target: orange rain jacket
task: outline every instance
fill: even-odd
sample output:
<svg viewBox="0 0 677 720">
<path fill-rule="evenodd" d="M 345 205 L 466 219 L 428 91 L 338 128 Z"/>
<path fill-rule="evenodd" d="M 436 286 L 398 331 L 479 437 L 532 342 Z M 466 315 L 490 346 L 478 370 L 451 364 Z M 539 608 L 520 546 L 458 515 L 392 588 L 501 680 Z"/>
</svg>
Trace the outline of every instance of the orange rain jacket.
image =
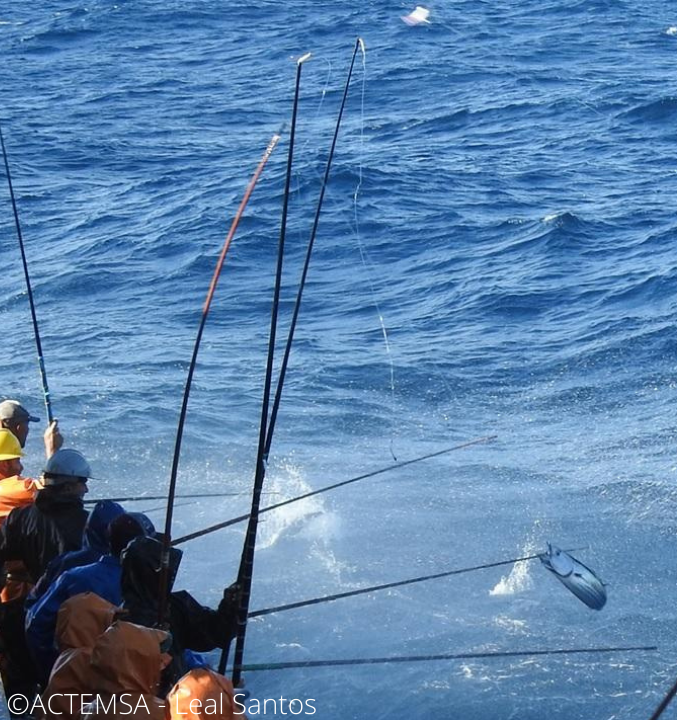
<svg viewBox="0 0 677 720">
<path fill-rule="evenodd" d="M 81 713 L 81 697 L 69 698 L 68 694 L 81 695 L 90 692 L 88 685 L 91 675 L 90 664 L 93 648 L 97 640 L 111 624 L 119 608 L 91 592 L 86 592 L 75 596 L 64 602 L 59 610 L 55 635 L 61 652 L 53 668 L 48 685 L 41 697 L 41 703 L 48 717 L 57 717 L 61 720 L 75 720 Z"/>
<path fill-rule="evenodd" d="M 88 691 L 95 696 L 95 700 L 83 712 L 79 719 L 104 718 L 111 720 L 128 720 L 132 718 L 142 718 L 146 720 L 165 720 L 165 701 L 156 696 L 162 671 L 171 659 L 160 647 L 168 641 L 168 633 L 117 620 L 98 639 L 92 651 Z"/>
<path fill-rule="evenodd" d="M 167 697 L 167 709 L 170 720 L 247 720 L 243 710 L 243 703 L 235 703 L 232 682 L 225 677 L 207 668 L 197 668 L 190 671 L 179 680 L 170 691 Z"/>
</svg>

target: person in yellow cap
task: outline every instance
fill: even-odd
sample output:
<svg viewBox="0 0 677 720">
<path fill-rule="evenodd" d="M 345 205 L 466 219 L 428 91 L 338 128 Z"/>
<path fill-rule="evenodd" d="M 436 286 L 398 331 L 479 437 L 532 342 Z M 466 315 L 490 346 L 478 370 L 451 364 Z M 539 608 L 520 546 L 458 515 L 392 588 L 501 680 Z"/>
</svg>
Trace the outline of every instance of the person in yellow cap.
<svg viewBox="0 0 677 720">
<path fill-rule="evenodd" d="M 0 429 L 0 528 L 4 524 L 8 516 L 13 509 L 29 505 L 34 502 L 38 488 L 35 481 L 21 476 L 23 468 L 21 461 L 23 453 L 20 443 L 13 433 L 6 429 Z M 0 602 L 5 603 L 17 599 L 23 599 L 30 589 L 31 585 L 25 568 L 22 562 L 11 561 L 5 564 L 5 582 L 0 595 Z"/>
<path fill-rule="evenodd" d="M 0 642 L 3 649 L 0 658 L 0 674 L 6 696 L 32 690 L 32 684 L 25 685 L 25 675 L 33 676 L 32 661 L 26 647 L 23 625 L 23 606 L 24 598 L 32 586 L 24 563 L 19 560 L 6 561 L 3 567 L 5 579 L 0 598 L 2 605 L 0 628 Z M 19 440 L 9 429 L 1 428 L 0 433 L 0 528 L 4 523 L 12 510 L 33 504 L 37 493 L 36 481 L 20 476 L 23 469 L 21 461 L 23 453 Z"/>
<path fill-rule="evenodd" d="M 16 400 L 8 400 L 0 401 L 0 428 L 5 428 L 12 432 L 19 441 L 22 448 L 25 446 L 31 422 L 39 422 L 39 418 L 33 416 Z M 45 452 L 47 459 L 63 445 L 63 439 L 59 429 L 57 420 L 53 420 L 45 431 L 44 436 Z"/>
</svg>

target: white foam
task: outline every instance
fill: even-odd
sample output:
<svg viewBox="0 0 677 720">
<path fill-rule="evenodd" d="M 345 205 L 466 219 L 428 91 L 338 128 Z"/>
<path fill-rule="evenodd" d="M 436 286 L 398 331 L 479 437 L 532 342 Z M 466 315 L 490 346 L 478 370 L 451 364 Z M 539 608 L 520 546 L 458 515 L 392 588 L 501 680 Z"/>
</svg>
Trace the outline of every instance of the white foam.
<svg viewBox="0 0 677 720">
<path fill-rule="evenodd" d="M 503 577 L 489 593 L 492 596 L 513 595 L 527 590 L 533 588 L 533 581 L 530 572 L 530 563 L 526 561 L 515 563 L 508 575 Z"/>
</svg>

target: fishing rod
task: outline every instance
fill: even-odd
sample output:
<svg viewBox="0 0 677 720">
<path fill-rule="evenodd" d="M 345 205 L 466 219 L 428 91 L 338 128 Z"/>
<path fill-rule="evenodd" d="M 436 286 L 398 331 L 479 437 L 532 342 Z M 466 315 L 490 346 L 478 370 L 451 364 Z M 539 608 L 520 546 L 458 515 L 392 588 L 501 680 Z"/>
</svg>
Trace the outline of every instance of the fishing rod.
<svg viewBox="0 0 677 720">
<path fill-rule="evenodd" d="M 259 617 L 275 613 L 328 602 L 378 591 L 400 587 L 430 580 L 443 578 L 479 570 L 493 568 L 542 558 L 540 553 L 501 561 L 487 563 L 465 568 L 449 570 L 399 581 L 392 582 L 324 596 L 311 599 L 273 607 L 257 610 L 250 613 L 249 617 Z M 571 552 L 577 549 L 565 551 Z"/>
<path fill-rule="evenodd" d="M 269 453 L 280 402 L 290 354 L 307 277 L 311 257 L 315 241 L 326 189 L 328 184 L 331 167 L 347 97 L 357 51 L 360 46 L 364 52 L 364 44 L 361 38 L 357 38 L 351 61 L 338 116 L 321 186 L 303 268 L 288 334 L 270 418 L 265 447 L 265 458 L 267 459 Z"/>
<path fill-rule="evenodd" d="M 649 720 L 658 720 L 673 699 L 677 691 L 677 682 L 676 680 L 670 689 L 657 708 L 651 716 Z"/>
<path fill-rule="evenodd" d="M 146 515 L 146 514 L 161 510 L 166 510 L 166 505 L 162 504 L 164 505 L 160 505 L 148 508 L 139 509 L 137 512 L 141 513 Z M 185 502 L 181 503 L 176 503 L 175 506 L 176 508 L 181 507 L 185 507 L 197 504 L 196 502 Z M 164 496 L 160 499 L 165 500 Z"/>
<path fill-rule="evenodd" d="M 281 138 L 281 130 L 272 136 L 255 171 L 248 184 L 223 245 L 210 285 L 203 308 L 186 382 L 178 425 L 168 493 L 161 566 L 158 618 L 160 625 L 164 623 L 167 601 L 167 593 L 169 570 L 169 559 L 171 543 L 171 530 L 180 452 L 190 391 L 201 339 L 211 304 L 225 258 L 246 206 L 260 176 L 271 154 Z"/>
<path fill-rule="evenodd" d="M 259 509 L 259 515 L 320 494 L 338 488 L 367 479 L 429 459 L 441 456 L 448 453 L 482 443 L 493 441 L 498 436 L 491 435 L 481 437 L 447 448 L 420 456 L 413 459 L 392 464 L 383 468 L 314 490 L 284 501 Z M 172 541 L 172 545 L 178 545 L 242 522 L 249 518 L 249 513 L 216 524 L 195 532 L 180 537 Z"/>
<path fill-rule="evenodd" d="M 118 497 L 94 499 L 88 499 L 84 500 L 84 505 L 92 505 L 104 501 L 116 502 L 121 503 L 128 502 L 160 500 L 165 500 L 167 496 L 163 495 L 152 496 L 140 495 L 141 496 Z M 209 498 L 238 497 L 250 493 L 240 492 L 220 492 L 218 493 L 201 493 L 182 495 L 175 495 L 173 499 L 195 499 Z M 261 494 L 271 495 L 276 494 L 280 492 L 268 491 Z"/>
<path fill-rule="evenodd" d="M 12 206 L 24 273 L 34 333 L 45 406 L 49 425 L 55 420 L 53 416 L 44 360 L 36 313 L 22 233 L 13 187 L 7 154 L 1 126 L 0 127 L 0 144 L 2 148 L 3 158 Z"/>
<path fill-rule="evenodd" d="M 306 668 L 350 666 L 449 660 L 476 660 L 500 658 L 549 656 L 558 655 L 591 654 L 643 651 L 656 651 L 658 646 L 620 646 L 618 647 L 600 647 L 565 649 L 493 652 L 438 654 L 348 659 L 286 662 L 244 665 L 241 670 L 251 672 Z"/>
<path fill-rule="evenodd" d="M 251 510 L 238 573 L 238 585 L 241 593 L 238 611 L 238 628 L 236 640 L 235 659 L 236 666 L 242 663 L 253 571 L 254 556 L 258 523 L 261 493 L 265 475 L 266 466 L 265 445 L 273 369 L 274 354 L 282 277 L 282 272 L 291 181 L 296 123 L 299 101 L 301 72 L 304 63 L 312 56 L 309 52 L 297 59 L 294 96 L 283 201 L 273 297 L 271 312 L 268 348 L 263 394 Z M 227 643 L 222 652 L 219 665 L 219 672 L 223 675 L 226 667 L 230 643 Z M 233 683 L 236 687 L 240 680 L 240 672 L 233 673 Z"/>
</svg>

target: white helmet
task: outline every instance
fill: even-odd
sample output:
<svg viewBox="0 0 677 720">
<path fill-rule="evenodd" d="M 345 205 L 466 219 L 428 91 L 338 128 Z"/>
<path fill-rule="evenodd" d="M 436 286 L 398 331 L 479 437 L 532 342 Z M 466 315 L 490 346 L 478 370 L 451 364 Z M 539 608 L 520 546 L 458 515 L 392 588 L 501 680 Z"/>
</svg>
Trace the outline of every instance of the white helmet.
<svg viewBox="0 0 677 720">
<path fill-rule="evenodd" d="M 91 469 L 89 464 L 81 453 L 72 449 L 58 449 L 47 461 L 43 474 L 43 482 L 45 486 L 54 485 L 58 485 L 83 479 L 87 479 L 91 477 Z"/>
</svg>

